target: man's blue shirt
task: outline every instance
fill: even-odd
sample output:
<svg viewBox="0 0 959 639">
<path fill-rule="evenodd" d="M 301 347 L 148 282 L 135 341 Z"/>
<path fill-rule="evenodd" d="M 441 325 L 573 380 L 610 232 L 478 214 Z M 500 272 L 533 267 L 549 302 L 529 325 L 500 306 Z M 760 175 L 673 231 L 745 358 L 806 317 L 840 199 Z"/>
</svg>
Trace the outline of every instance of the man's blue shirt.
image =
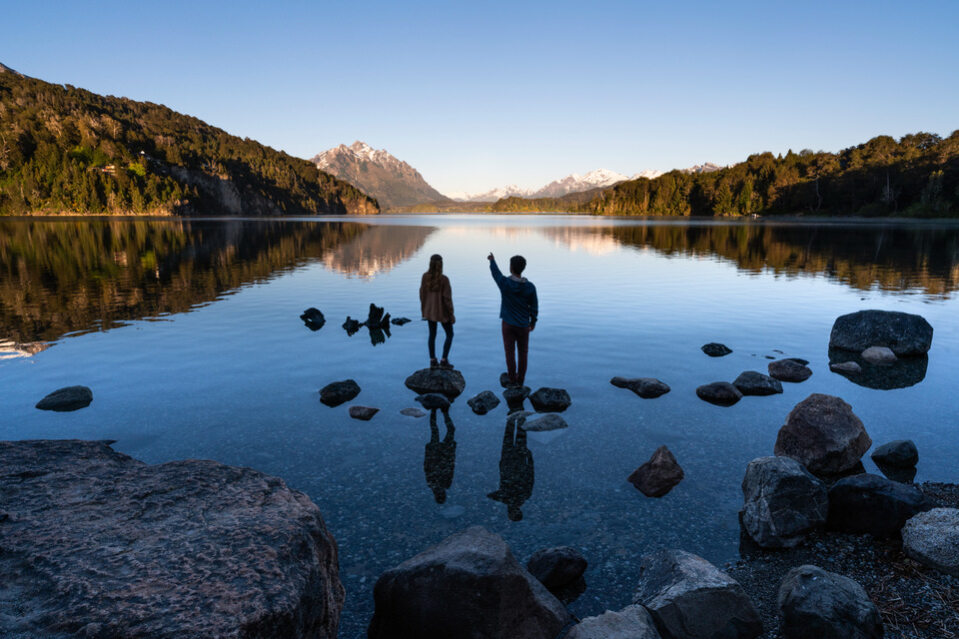
<svg viewBox="0 0 959 639">
<path fill-rule="evenodd" d="M 535 286 L 524 278 L 519 280 L 503 275 L 494 260 L 490 260 L 490 268 L 492 276 L 501 292 L 501 305 L 500 316 L 504 322 L 513 326 L 526 327 L 536 324 L 538 316 L 538 300 Z"/>
</svg>

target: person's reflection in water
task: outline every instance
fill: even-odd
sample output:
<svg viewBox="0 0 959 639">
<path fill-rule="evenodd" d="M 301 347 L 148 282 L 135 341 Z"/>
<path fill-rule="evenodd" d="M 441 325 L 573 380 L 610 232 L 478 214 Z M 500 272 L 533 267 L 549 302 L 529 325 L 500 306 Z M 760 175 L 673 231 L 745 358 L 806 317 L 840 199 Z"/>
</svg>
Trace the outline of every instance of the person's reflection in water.
<svg viewBox="0 0 959 639">
<path fill-rule="evenodd" d="M 425 449 L 424 468 L 427 483 L 433 492 L 437 504 L 443 504 L 447 499 L 446 491 L 450 488 L 454 472 L 456 443 L 454 440 L 455 428 L 447 410 L 443 411 L 446 433 L 444 439 L 440 441 L 437 421 L 437 409 L 432 409 L 430 415 L 431 438 Z"/>
<path fill-rule="evenodd" d="M 498 490 L 488 494 L 489 498 L 506 504 L 508 517 L 512 521 L 520 521 L 524 517 L 520 507 L 531 496 L 534 480 L 534 470 L 532 454 L 527 445 L 527 433 L 522 427 L 517 425 L 521 420 L 508 418 L 505 431 L 500 462 L 500 485 Z"/>
</svg>

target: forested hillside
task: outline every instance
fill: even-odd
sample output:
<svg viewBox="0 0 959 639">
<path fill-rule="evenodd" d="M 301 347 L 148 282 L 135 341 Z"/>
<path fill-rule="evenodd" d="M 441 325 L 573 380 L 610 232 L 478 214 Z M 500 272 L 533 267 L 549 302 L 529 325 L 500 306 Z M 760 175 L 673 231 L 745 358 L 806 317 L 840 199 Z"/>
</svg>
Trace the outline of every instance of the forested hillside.
<svg viewBox="0 0 959 639">
<path fill-rule="evenodd" d="M 250 140 L 233 136 L 201 121 L 156 104 L 98 95 L 69 85 L 61 86 L 22 76 L 0 65 L 0 215 L 51 213 L 108 214 L 245 215 L 370 214 L 380 212 L 376 202 L 351 185 L 317 169 L 311 162 L 293 157 Z"/>
</svg>

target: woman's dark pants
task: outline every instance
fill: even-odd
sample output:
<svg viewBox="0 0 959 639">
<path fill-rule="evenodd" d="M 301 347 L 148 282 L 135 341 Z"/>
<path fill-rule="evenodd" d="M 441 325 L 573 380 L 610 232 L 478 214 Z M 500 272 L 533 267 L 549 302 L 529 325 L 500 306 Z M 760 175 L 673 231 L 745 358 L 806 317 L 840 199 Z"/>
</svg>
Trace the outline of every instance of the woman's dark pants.
<svg viewBox="0 0 959 639">
<path fill-rule="evenodd" d="M 428 341 L 429 355 L 431 359 L 436 359 L 435 349 L 435 345 L 437 334 L 437 322 L 428 320 L 428 329 L 429 327 Z M 452 323 L 443 323 L 442 325 L 446 335 L 443 347 L 442 359 L 448 359 L 448 357 L 454 334 Z"/>
</svg>

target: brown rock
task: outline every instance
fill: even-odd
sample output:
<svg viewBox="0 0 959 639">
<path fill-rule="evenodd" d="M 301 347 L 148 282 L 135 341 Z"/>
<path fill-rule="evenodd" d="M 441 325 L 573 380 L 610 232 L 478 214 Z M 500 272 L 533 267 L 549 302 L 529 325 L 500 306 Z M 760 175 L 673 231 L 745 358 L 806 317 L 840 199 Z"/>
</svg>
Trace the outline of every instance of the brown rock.
<svg viewBox="0 0 959 639">
<path fill-rule="evenodd" d="M 821 394 L 813 394 L 794 407 L 787 418 L 786 424 L 780 429 L 774 449 L 776 455 L 792 457 L 801 463 L 811 472 L 818 475 L 834 475 L 842 473 L 855 467 L 872 443 L 861 421 L 852 411 L 851 406 L 838 397 Z"/>
<path fill-rule="evenodd" d="M 628 481 L 648 497 L 660 497 L 665 495 L 684 478 L 684 472 L 672 454 L 666 446 L 661 446 L 653 454 L 649 461 L 640 466 L 629 476 Z"/>
</svg>

